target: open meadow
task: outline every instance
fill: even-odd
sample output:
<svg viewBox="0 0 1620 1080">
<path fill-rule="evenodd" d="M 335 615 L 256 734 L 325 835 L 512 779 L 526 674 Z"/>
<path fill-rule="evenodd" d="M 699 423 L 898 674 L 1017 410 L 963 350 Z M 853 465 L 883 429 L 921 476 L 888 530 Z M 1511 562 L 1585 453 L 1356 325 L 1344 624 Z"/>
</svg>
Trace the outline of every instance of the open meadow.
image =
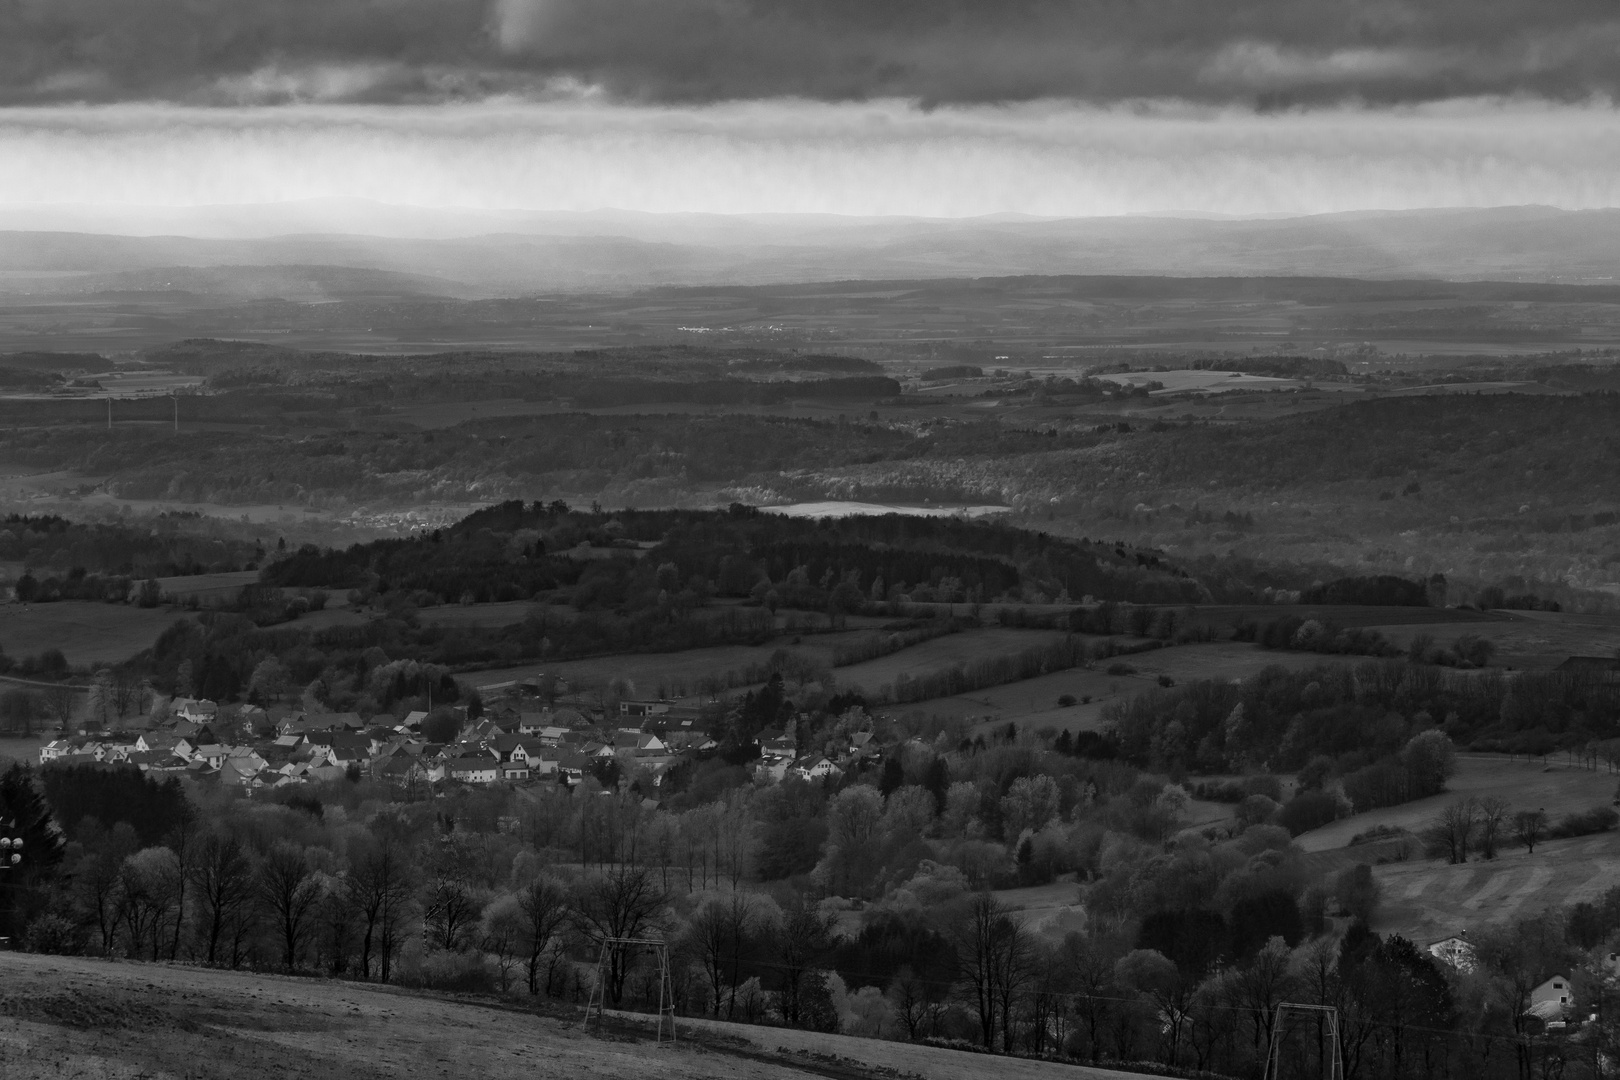
<svg viewBox="0 0 1620 1080">
<path fill-rule="evenodd" d="M 259 582 L 259 571 L 249 570 L 169 577 L 157 579 L 161 592 L 165 596 L 180 599 L 195 597 L 200 600 L 233 597 L 244 587 Z"/>
<path fill-rule="evenodd" d="M 1426 624 L 1397 625 L 1392 623 L 1376 625 L 1392 642 L 1405 646 L 1418 634 L 1429 634 L 1441 645 L 1463 634 L 1471 634 L 1493 642 L 1497 648 L 1496 663 L 1520 669 L 1552 669 L 1572 655 L 1613 656 L 1620 647 L 1620 615 L 1532 611 L 1491 612 L 1494 617 L 1486 620 L 1475 618 Z M 1446 615 L 1468 615 L 1472 613 L 1446 611 Z"/>
<path fill-rule="evenodd" d="M 1473 861 L 1455 865 L 1432 859 L 1391 862 L 1373 868 L 1382 890 L 1382 902 L 1371 924 L 1376 931 L 1401 934 L 1422 945 L 1466 928 L 1477 928 L 1585 901 L 1595 901 L 1608 889 L 1620 885 L 1620 835 L 1609 833 L 1541 843 L 1531 855 L 1520 846 L 1503 851 L 1494 861 Z"/>
<path fill-rule="evenodd" d="M 1042 647 L 1062 640 L 1065 635 L 1059 631 L 984 628 L 943 635 L 886 656 L 841 668 L 836 671 L 839 686 L 849 688 L 858 687 L 870 693 L 891 685 L 902 676 L 913 678 L 949 668 L 959 663 L 970 664 L 976 660 Z"/>
<path fill-rule="evenodd" d="M 844 1080 L 925 1077 L 935 1080 L 1058 1080 L 1125 1080 L 1138 1074 L 970 1054 L 916 1045 L 682 1018 L 675 1047 L 655 1047 L 645 1017 L 614 1013 L 603 1037 L 581 1030 L 581 1011 L 558 1006 L 550 1016 L 535 1015 L 517 1001 L 433 996 L 371 985 L 159 964 L 125 963 L 10 952 L 0 970 L 0 1075 L 9 1080 L 79 1077 L 85 1080 L 222 1080 L 254 1075 L 326 1080 L 441 1077 L 501 1080 L 781 1080 L 814 1076 Z"/>
<path fill-rule="evenodd" d="M 54 732 L 42 732 L 33 736 L 0 736 L 0 769 L 4 768 L 11 761 L 20 761 L 37 764 L 39 760 L 38 749 L 53 737 Z M 4 689 L 4 684 L 0 684 L 0 690 Z"/>
<path fill-rule="evenodd" d="M 0 604 L 0 649 L 14 658 L 37 654 L 48 648 L 59 648 L 73 665 L 119 663 L 152 644 L 159 634 L 184 615 L 165 608 L 143 608 L 132 605 L 66 600 L 42 604 Z"/>
<path fill-rule="evenodd" d="M 1561 754 L 1548 759 L 1459 754 L 1457 772 L 1447 783 L 1447 790 L 1442 794 L 1350 816 L 1299 836 L 1296 842 L 1305 850 L 1313 853 L 1346 846 L 1353 836 L 1379 826 L 1419 831 L 1431 823 L 1443 807 L 1458 798 L 1496 796 L 1507 800 L 1514 809 L 1544 809 L 1553 822 L 1564 815 L 1610 805 L 1620 778 L 1605 769 L 1593 770 L 1564 762 Z"/>
<path fill-rule="evenodd" d="M 766 663 L 779 649 L 795 653 L 816 664 L 830 666 L 835 649 L 851 645 L 868 632 L 859 629 L 801 636 L 795 645 L 793 636 L 782 635 L 763 645 L 725 645 L 662 653 L 624 653 L 575 660 L 541 661 L 472 672 L 460 676 L 462 681 L 476 688 L 532 676 L 541 673 L 556 675 L 577 686 L 602 687 L 618 678 L 633 683 L 637 695 L 653 695 L 675 684 L 686 684 L 689 694 L 697 694 L 697 683 L 707 676 L 722 677 L 728 672 L 740 672 L 752 665 Z"/>
<path fill-rule="evenodd" d="M 1098 662 L 1092 668 L 1077 668 L 965 694 L 931 700 L 912 706 L 938 715 L 976 718 L 983 729 L 1010 721 L 1035 730 L 1051 728 L 1057 731 L 1101 730 L 1101 714 L 1108 704 L 1155 688 L 1163 676 L 1178 684 L 1203 679 L 1239 679 L 1274 665 L 1295 671 L 1324 663 L 1356 662 L 1364 658 L 1266 650 L 1247 643 L 1214 642 L 1179 645 Z M 1108 668 L 1122 664 L 1132 669 L 1130 674 L 1109 674 Z M 1074 696 L 1075 705 L 1059 705 L 1060 697 Z"/>
</svg>

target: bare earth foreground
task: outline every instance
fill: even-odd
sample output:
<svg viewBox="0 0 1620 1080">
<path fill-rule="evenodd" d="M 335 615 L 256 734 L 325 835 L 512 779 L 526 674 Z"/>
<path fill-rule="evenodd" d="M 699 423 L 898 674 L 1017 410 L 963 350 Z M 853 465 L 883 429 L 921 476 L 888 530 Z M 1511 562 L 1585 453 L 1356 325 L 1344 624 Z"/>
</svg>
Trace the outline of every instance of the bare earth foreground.
<svg viewBox="0 0 1620 1080">
<path fill-rule="evenodd" d="M 73 1077 L 89 1080 L 204 1080 L 258 1076 L 353 1080 L 381 1077 L 551 1078 L 801 1080 L 805 1077 L 965 1080 L 986 1077 L 1009 1080 L 1135 1080 L 1135 1074 L 967 1054 L 928 1047 L 703 1021 L 682 1022 L 679 1047 L 656 1049 L 646 1028 L 622 1024 L 605 1038 L 583 1033 L 577 1018 L 541 1017 L 521 1010 L 361 985 L 173 966 L 0 952 L 0 1076 L 8 1080 Z"/>
</svg>

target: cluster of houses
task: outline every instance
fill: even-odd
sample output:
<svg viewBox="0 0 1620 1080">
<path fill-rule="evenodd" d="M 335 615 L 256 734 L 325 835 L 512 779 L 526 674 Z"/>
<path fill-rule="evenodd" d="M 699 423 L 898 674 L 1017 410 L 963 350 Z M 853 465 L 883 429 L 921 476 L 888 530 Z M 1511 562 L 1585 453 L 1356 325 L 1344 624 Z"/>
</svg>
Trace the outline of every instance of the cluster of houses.
<svg viewBox="0 0 1620 1080">
<path fill-rule="evenodd" d="M 1543 972 L 1545 977 L 1530 990 L 1526 1014 L 1541 1021 L 1548 1031 L 1564 1030 L 1576 1017 L 1577 1004 L 1572 982 L 1567 972 L 1549 970 Z M 1465 974 L 1474 970 L 1478 963 L 1476 949 L 1468 939 L 1466 930 L 1428 943 L 1426 950 L 1432 957 Z M 1620 978 L 1620 953 L 1608 951 L 1601 962 L 1602 974 L 1606 981 Z"/>
<path fill-rule="evenodd" d="M 622 777 L 645 776 L 656 787 L 677 763 L 710 757 L 719 747 L 698 710 L 667 702 L 623 701 L 610 717 L 594 711 L 585 703 L 542 705 L 516 689 L 495 695 L 476 721 L 459 710 L 460 731 L 451 743 L 433 743 L 422 734 L 426 712 L 363 719 L 354 712 L 308 712 L 285 707 L 222 706 L 210 701 L 177 697 L 162 718 L 147 721 L 146 729 L 60 737 L 40 749 L 41 764 L 129 764 L 157 776 L 182 775 L 254 790 L 364 776 L 414 791 L 430 791 L 443 784 L 550 783 L 577 785 L 611 758 Z M 755 778 L 768 784 L 790 774 L 815 782 L 841 776 L 853 761 L 878 755 L 870 733 L 853 735 L 838 764 L 824 755 L 799 756 L 793 735 L 774 729 L 763 734 Z"/>
</svg>

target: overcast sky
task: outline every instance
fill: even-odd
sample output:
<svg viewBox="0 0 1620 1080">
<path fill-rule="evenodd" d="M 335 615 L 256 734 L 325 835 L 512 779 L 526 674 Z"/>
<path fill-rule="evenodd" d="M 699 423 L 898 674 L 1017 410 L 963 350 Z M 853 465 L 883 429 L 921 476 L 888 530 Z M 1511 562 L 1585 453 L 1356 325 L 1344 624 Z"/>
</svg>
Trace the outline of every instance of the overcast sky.
<svg viewBox="0 0 1620 1080">
<path fill-rule="evenodd" d="M 1537 202 L 1576 208 L 1620 204 L 1620 3 L 1607 0 L 767 0 L 154 0 L 11 0 L 0 7 L 0 204 L 99 202 L 186 204 L 348 196 L 431 205 L 527 208 L 962 214 L 1106 214 L 1161 211 L 1251 213 Z"/>
</svg>

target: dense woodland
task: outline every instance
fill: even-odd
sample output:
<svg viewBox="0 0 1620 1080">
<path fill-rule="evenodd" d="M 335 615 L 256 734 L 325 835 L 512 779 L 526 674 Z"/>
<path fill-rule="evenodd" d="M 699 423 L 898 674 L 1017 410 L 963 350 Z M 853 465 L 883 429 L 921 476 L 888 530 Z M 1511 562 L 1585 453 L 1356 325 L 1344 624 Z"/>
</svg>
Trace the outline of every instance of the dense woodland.
<svg viewBox="0 0 1620 1080">
<path fill-rule="evenodd" d="M 995 523 L 894 515 L 808 520 L 763 513 L 739 503 L 726 512 L 666 511 L 575 512 L 564 503 L 511 501 L 473 514 L 452 528 L 409 539 L 352 546 L 347 551 L 303 549 L 265 568 L 264 582 L 278 586 L 365 587 L 374 592 L 424 592 L 445 600 L 515 599 L 558 587 L 580 609 L 648 607 L 663 593 L 762 599 L 775 592 L 773 604 L 817 610 L 893 600 L 965 603 L 1092 595 L 1104 600 L 1171 603 L 1197 600 L 1203 595 L 1196 582 L 1156 554 L 1103 543 L 1079 542 Z M 578 559 L 570 556 L 581 544 L 622 551 L 621 559 Z"/>
<path fill-rule="evenodd" d="M 294 351 L 247 343 L 193 341 L 150 352 L 149 362 L 206 376 L 210 391 L 181 401 L 183 440 L 154 422 L 105 428 L 103 403 L 87 400 L 0 402 L 0 416 L 17 422 L 0 436 L 0 456 L 32 467 L 76 471 L 124 498 L 319 507 L 364 503 L 391 506 L 554 497 L 619 506 L 773 502 L 830 498 L 1003 504 L 1024 522 L 1071 535 L 1101 533 L 1172 552 L 1185 565 L 1216 556 L 1225 566 L 1206 583 L 1218 594 L 1263 587 L 1229 568 L 1248 559 L 1263 567 L 1275 587 L 1298 590 L 1343 573 L 1446 573 L 1460 588 L 1540 595 L 1570 607 L 1601 609 L 1608 554 L 1620 529 L 1620 498 L 1609 483 L 1617 405 L 1607 370 L 1578 356 L 1497 367 L 1465 377 L 1533 378 L 1565 392 L 1393 396 L 1296 409 L 1279 393 L 1276 414 L 1233 423 L 1196 419 L 1170 399 L 1151 399 L 1087 376 L 970 379 L 961 392 L 999 398 L 995 419 L 978 418 L 945 397 L 905 392 L 869 360 L 751 348 L 662 347 L 559 354 L 459 353 L 389 358 Z M 790 400 L 833 402 L 845 415 L 821 421 L 750 415 L 597 415 L 576 411 L 605 403 L 727 403 L 742 408 Z M 533 401 L 549 414 L 470 420 L 440 428 L 427 414 L 452 403 Z M 1227 368 L 1346 379 L 1314 361 L 1285 357 L 1231 361 Z M 126 420 L 168 420 L 168 401 L 120 402 Z M 1352 540 L 1336 525 L 1349 507 L 1359 523 Z M 1397 373 L 1382 377 L 1392 390 L 1413 381 Z"/>
</svg>

